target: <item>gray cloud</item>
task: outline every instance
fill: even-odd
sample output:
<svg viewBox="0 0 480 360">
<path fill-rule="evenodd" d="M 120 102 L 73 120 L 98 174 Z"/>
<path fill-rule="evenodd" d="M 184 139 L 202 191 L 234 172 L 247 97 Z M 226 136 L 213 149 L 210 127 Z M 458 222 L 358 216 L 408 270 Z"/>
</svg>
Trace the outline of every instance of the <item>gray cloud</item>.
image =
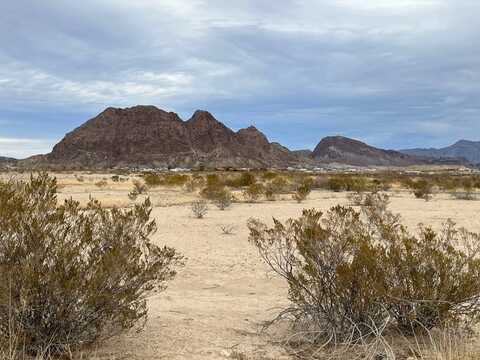
<svg viewBox="0 0 480 360">
<path fill-rule="evenodd" d="M 9 119 L 0 132 L 0 137 L 58 139 L 65 132 L 108 106 L 128 106 L 140 103 L 156 105 L 187 117 L 195 108 L 207 108 L 229 125 L 238 128 L 253 122 L 273 139 L 295 148 L 314 146 L 322 136 L 338 133 L 359 138 L 379 146 L 394 148 L 413 146 L 441 146 L 463 137 L 480 139 L 480 49 L 474 46 L 480 34 L 480 24 L 475 17 L 480 11 L 480 2 L 465 0 L 350 0 L 340 1 L 286 0 L 279 3 L 265 0 L 228 2 L 217 0 L 139 0 L 135 1 L 111 0 L 71 2 L 20 0 L 3 4 L 0 20 L 0 117 Z M 39 135 L 37 129 L 49 129 Z"/>
</svg>

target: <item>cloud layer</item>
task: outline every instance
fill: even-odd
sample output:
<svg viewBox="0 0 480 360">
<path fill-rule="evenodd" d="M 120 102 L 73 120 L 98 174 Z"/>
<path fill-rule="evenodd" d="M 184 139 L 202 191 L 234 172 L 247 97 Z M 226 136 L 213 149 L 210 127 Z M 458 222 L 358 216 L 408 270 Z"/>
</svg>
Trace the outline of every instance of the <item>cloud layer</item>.
<svg viewBox="0 0 480 360">
<path fill-rule="evenodd" d="M 288 0 L 274 2 L 265 0 L 228 2 L 217 0 L 85 0 L 81 2 L 46 0 L 19 0 L 3 3 L 0 22 L 0 139 L 31 139 L 44 144 L 43 151 L 65 133 L 108 106 L 130 106 L 138 104 L 152 104 L 188 117 L 196 108 L 208 109 L 228 125 L 237 128 L 254 123 L 273 139 L 293 148 L 313 147 L 324 135 L 341 134 L 358 138 L 379 146 L 391 148 L 446 145 L 460 138 L 480 139 L 480 49 L 474 45 L 480 35 L 480 2 L 469 0 Z M 0 141 L 0 155 L 26 156 L 40 149 L 31 142 L 25 147 L 21 141 L 8 148 Z"/>
</svg>

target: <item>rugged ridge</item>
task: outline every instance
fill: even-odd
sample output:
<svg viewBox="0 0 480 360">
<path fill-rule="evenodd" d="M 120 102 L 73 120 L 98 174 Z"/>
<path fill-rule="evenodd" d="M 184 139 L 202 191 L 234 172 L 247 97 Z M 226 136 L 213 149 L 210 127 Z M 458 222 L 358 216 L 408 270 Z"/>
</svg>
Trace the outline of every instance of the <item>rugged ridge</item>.
<svg viewBox="0 0 480 360">
<path fill-rule="evenodd" d="M 214 118 L 209 112 L 197 110 L 188 121 L 183 121 L 176 113 L 164 111 L 153 106 L 136 106 L 127 109 L 109 108 L 66 135 L 53 149 L 46 158 L 49 163 L 65 166 L 106 167 L 144 166 L 148 167 L 181 166 L 191 167 L 203 165 L 212 166 L 256 167 L 287 166 L 295 163 L 296 157 L 286 148 L 281 149 L 275 144 L 270 143 L 264 134 L 252 126 L 235 132 Z"/>
<path fill-rule="evenodd" d="M 400 150 L 400 151 L 407 154 L 417 156 L 426 156 L 434 158 L 443 158 L 464 159 L 469 162 L 473 164 L 480 164 L 480 141 L 460 140 L 450 146 L 438 149 L 434 148 L 425 149 L 421 148 L 410 149 Z"/>
</svg>

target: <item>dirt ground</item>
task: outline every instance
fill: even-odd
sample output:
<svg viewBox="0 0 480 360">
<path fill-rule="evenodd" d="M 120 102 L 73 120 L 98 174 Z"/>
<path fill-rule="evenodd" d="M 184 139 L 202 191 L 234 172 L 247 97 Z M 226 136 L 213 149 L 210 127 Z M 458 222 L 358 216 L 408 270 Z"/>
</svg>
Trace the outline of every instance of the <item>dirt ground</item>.
<svg viewBox="0 0 480 360">
<path fill-rule="evenodd" d="M 315 190 L 304 203 L 298 204 L 287 197 L 283 200 L 272 202 L 263 201 L 255 204 L 235 203 L 224 212 L 211 205 L 204 219 L 193 219 L 189 204 L 196 196 L 177 188 L 159 188 L 150 193 L 154 207 L 153 214 L 159 228 L 153 240 L 156 244 L 173 246 L 186 257 L 186 263 L 166 291 L 149 298 L 149 318 L 143 331 L 113 339 L 99 347 L 97 351 L 98 358 L 131 359 L 289 359 L 287 355 L 268 333 L 260 332 L 262 323 L 273 318 L 280 307 L 287 302 L 287 288 L 285 283 L 273 276 L 259 258 L 256 251 L 248 242 L 247 220 L 252 216 L 271 222 L 272 216 L 282 220 L 300 215 L 303 208 L 316 208 L 325 210 L 336 204 L 347 204 L 346 194 Z M 480 201 L 468 201 L 454 200 L 446 194 L 438 194 L 429 202 L 416 199 L 409 192 L 392 192 L 390 209 L 400 214 L 412 231 L 420 221 L 438 228 L 449 218 L 472 231 L 480 232 Z M 109 180 L 107 186 L 100 188 L 94 184 L 103 178 L 99 175 L 86 175 L 81 183 L 71 175 L 59 175 L 60 199 L 70 196 L 85 203 L 91 195 L 109 206 L 127 206 L 132 204 L 127 195 L 131 188 L 131 182 L 113 183 Z M 234 225 L 233 235 L 222 234 L 221 225 Z"/>
</svg>

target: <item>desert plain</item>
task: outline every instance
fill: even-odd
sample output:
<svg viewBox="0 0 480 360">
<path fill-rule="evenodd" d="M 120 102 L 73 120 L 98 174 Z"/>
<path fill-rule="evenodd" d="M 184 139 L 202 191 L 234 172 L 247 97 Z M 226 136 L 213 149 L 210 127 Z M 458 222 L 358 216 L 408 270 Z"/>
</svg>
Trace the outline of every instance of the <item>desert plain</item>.
<svg viewBox="0 0 480 360">
<path fill-rule="evenodd" d="M 166 291 L 148 297 L 148 319 L 143 330 L 139 332 L 133 331 L 111 339 L 93 349 L 92 356 L 98 359 L 170 359 L 175 360 L 256 359 L 260 360 L 293 359 L 284 349 L 281 342 L 289 337 L 288 331 L 279 324 L 265 331 L 262 324 L 274 318 L 282 307 L 288 303 L 286 282 L 274 275 L 261 260 L 256 250 L 248 241 L 247 219 L 254 217 L 271 224 L 273 217 L 282 220 L 299 217 L 304 208 L 316 208 L 324 211 L 337 204 L 350 205 L 346 192 L 337 193 L 325 190 L 314 190 L 305 202 L 297 203 L 288 195 L 282 195 L 275 201 L 261 200 L 255 203 L 236 202 L 223 211 L 211 204 L 203 220 L 193 217 L 190 203 L 199 198 L 198 194 L 186 191 L 180 187 L 158 186 L 133 201 L 128 198 L 134 176 L 123 182 L 112 182 L 109 174 L 83 174 L 79 182 L 77 174 L 58 173 L 54 174 L 57 178 L 59 187 L 58 202 L 70 197 L 84 204 L 92 197 L 102 202 L 104 206 L 128 207 L 148 196 L 153 204 L 153 216 L 159 229 L 151 240 L 158 245 L 166 245 L 176 248 L 185 258 L 185 265 L 179 269 L 176 278 L 169 283 Z M 390 209 L 400 214 L 403 222 L 413 233 L 420 222 L 439 229 L 448 218 L 473 232 L 480 232 L 480 202 L 454 199 L 446 193 L 438 193 L 429 201 L 417 199 L 407 190 L 394 188 L 388 192 L 390 197 Z M 2 178 L 27 178 L 26 174 L 10 174 L 3 174 Z M 226 235 L 221 228 L 228 228 L 230 233 Z M 102 180 L 107 183 L 101 186 L 95 185 Z"/>
</svg>

